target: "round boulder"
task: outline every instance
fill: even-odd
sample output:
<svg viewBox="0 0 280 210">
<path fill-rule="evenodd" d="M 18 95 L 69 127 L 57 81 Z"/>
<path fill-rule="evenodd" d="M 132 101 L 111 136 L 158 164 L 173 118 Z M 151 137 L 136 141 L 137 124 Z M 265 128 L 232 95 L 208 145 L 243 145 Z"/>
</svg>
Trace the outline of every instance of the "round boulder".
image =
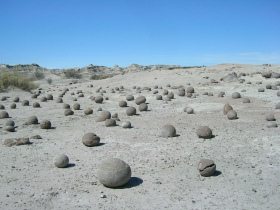
<svg viewBox="0 0 280 210">
<path fill-rule="evenodd" d="M 40 128 L 43 129 L 51 129 L 51 122 L 48 120 L 43 120 L 40 124 Z"/>
<path fill-rule="evenodd" d="M 99 145 L 100 141 L 100 137 L 98 136 L 94 133 L 86 133 L 82 138 L 82 143 L 86 146 L 91 147 Z"/>
<path fill-rule="evenodd" d="M 58 156 L 54 159 L 54 165 L 58 168 L 65 168 L 67 167 L 69 163 L 69 159 L 67 155 L 63 154 Z"/>
<path fill-rule="evenodd" d="M 216 171 L 216 165 L 213 160 L 205 159 L 201 159 L 198 164 L 198 169 L 201 176 L 208 177 L 214 175 Z"/>
<path fill-rule="evenodd" d="M 129 116 L 137 115 L 136 114 L 136 109 L 133 107 L 128 107 L 126 110 L 126 114 Z"/>
<path fill-rule="evenodd" d="M 199 138 L 208 139 L 212 138 L 213 137 L 212 132 L 212 130 L 207 126 L 201 126 L 197 129 L 196 133 Z"/>
<path fill-rule="evenodd" d="M 146 97 L 144 96 L 140 96 L 136 98 L 135 101 L 136 104 L 139 105 L 146 102 Z"/>
<path fill-rule="evenodd" d="M 176 136 L 176 130 L 174 126 L 169 124 L 165 125 L 162 127 L 160 136 L 165 138 L 174 137 Z"/>
</svg>

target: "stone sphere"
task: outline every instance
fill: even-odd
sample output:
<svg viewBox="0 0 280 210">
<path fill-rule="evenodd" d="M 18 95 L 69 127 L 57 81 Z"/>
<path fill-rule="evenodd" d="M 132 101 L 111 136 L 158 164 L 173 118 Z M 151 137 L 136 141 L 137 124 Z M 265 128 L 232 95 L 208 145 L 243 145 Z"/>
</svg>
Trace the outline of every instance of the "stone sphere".
<svg viewBox="0 0 280 210">
<path fill-rule="evenodd" d="M 68 104 L 63 104 L 63 108 L 66 109 L 70 109 L 70 105 Z"/>
<path fill-rule="evenodd" d="M 227 117 L 230 121 L 231 120 L 237 119 L 237 112 L 233 110 L 230 110 L 229 112 L 228 110 Z"/>
<path fill-rule="evenodd" d="M 188 86 L 190 87 L 187 87 L 186 92 L 189 93 L 194 93 L 194 88 L 192 86 Z"/>
<path fill-rule="evenodd" d="M 67 155 L 63 154 L 58 156 L 54 159 L 54 165 L 58 168 L 65 168 L 67 167 L 69 163 L 69 159 Z"/>
<path fill-rule="evenodd" d="M 187 108 L 184 108 L 184 112 L 187 112 L 189 114 L 193 114 L 194 112 L 193 108 L 189 107 L 185 107 Z"/>
<path fill-rule="evenodd" d="M 235 92 L 233 93 L 232 94 L 232 98 L 235 99 L 241 98 L 241 94 L 239 92 Z"/>
<path fill-rule="evenodd" d="M 7 126 L 15 126 L 15 122 L 12 120 L 7 120 L 5 124 Z"/>
<path fill-rule="evenodd" d="M 38 102 L 34 102 L 33 104 L 33 108 L 40 108 L 40 104 Z"/>
<path fill-rule="evenodd" d="M 129 165 L 123 161 L 117 158 L 111 158 L 106 160 L 102 161 L 98 169 L 97 176 L 100 182 L 101 183 L 105 186 L 110 188 L 114 188 L 123 186 L 123 185 L 127 184 L 131 177 L 131 169 Z"/>
<path fill-rule="evenodd" d="M 174 137 L 176 136 L 176 130 L 174 126 L 169 124 L 165 125 L 164 125 L 161 130 L 161 134 L 160 136 L 165 138 Z"/>
<path fill-rule="evenodd" d="M 266 89 L 272 89 L 272 85 L 271 84 L 267 84 L 266 87 Z"/>
<path fill-rule="evenodd" d="M 127 101 L 131 101 L 134 100 L 134 96 L 132 95 L 127 95 L 126 98 Z"/>
<path fill-rule="evenodd" d="M 43 129 L 51 129 L 51 122 L 48 120 L 43 120 L 40 124 L 40 128 Z"/>
<path fill-rule="evenodd" d="M 86 133 L 82 138 L 82 143 L 86 146 L 91 147 L 99 145 L 100 141 L 100 137 L 98 136 L 94 133 Z"/>
<path fill-rule="evenodd" d="M 23 102 L 22 100 L 22 106 L 29 106 L 29 101 L 28 100 L 24 100 Z"/>
<path fill-rule="evenodd" d="M 178 96 L 185 96 L 185 90 L 183 89 L 179 89 L 178 92 Z"/>
<path fill-rule="evenodd" d="M 10 106 L 11 109 L 16 109 L 16 104 L 14 103 L 13 102 Z"/>
<path fill-rule="evenodd" d="M 4 111 L 1 111 L 0 114 L 0 119 L 9 118 L 9 116 L 8 112 Z"/>
<path fill-rule="evenodd" d="M 69 116 L 74 114 L 74 112 L 70 109 L 65 109 L 64 114 L 65 116 Z"/>
<path fill-rule="evenodd" d="M 163 91 L 163 95 L 168 95 L 169 91 L 165 89 Z"/>
<path fill-rule="evenodd" d="M 280 109 L 280 102 L 279 102 L 275 105 L 275 109 Z"/>
<path fill-rule="evenodd" d="M 223 91 L 221 91 L 218 95 L 218 97 L 224 97 L 225 96 L 225 92 Z"/>
<path fill-rule="evenodd" d="M 5 106 L 1 104 L 0 105 L 0 110 L 4 110 L 5 108 Z"/>
<path fill-rule="evenodd" d="M 214 175 L 216 171 L 216 165 L 213 160 L 205 159 L 201 159 L 198 164 L 198 169 L 201 176 L 208 177 Z"/>
<path fill-rule="evenodd" d="M 96 122 L 102 122 L 106 120 L 106 119 L 110 119 L 111 117 L 111 113 L 108 111 L 101 111 L 97 119 L 96 118 Z"/>
<path fill-rule="evenodd" d="M 42 102 L 47 102 L 47 97 L 43 97 L 39 100 Z"/>
<path fill-rule="evenodd" d="M 58 97 L 56 100 L 56 103 L 63 103 L 63 101 L 62 97 Z"/>
<path fill-rule="evenodd" d="M 114 119 L 106 119 L 105 122 L 105 126 L 107 127 L 111 127 L 116 126 L 116 120 Z"/>
<path fill-rule="evenodd" d="M 30 116 L 27 120 L 26 124 L 28 125 L 37 124 L 38 124 L 38 118 L 35 116 Z"/>
<path fill-rule="evenodd" d="M 156 100 L 162 100 L 162 95 L 156 95 Z"/>
<path fill-rule="evenodd" d="M 73 106 L 73 109 L 76 110 L 80 110 L 80 104 L 79 103 L 75 103 Z"/>
<path fill-rule="evenodd" d="M 124 121 L 121 125 L 122 128 L 131 128 L 131 122 L 127 121 L 125 123 Z"/>
<path fill-rule="evenodd" d="M 133 107 L 128 107 L 126 110 L 126 114 L 129 116 L 137 115 L 136 114 L 136 109 Z"/>
<path fill-rule="evenodd" d="M 249 98 L 243 98 L 242 102 L 245 103 L 250 103 L 251 102 Z"/>
<path fill-rule="evenodd" d="M 89 115 L 93 113 L 93 110 L 90 108 L 88 108 L 84 110 L 84 114 L 87 115 Z"/>
<path fill-rule="evenodd" d="M 149 110 L 148 109 L 148 105 L 145 103 L 141 103 L 143 104 L 140 104 L 138 108 L 140 112 L 145 111 Z"/>
<path fill-rule="evenodd" d="M 167 95 L 167 98 L 172 99 L 174 99 L 174 94 L 171 90 Z"/>
<path fill-rule="evenodd" d="M 15 97 L 13 100 L 13 102 L 17 103 L 17 101 L 18 103 L 20 99 L 19 98 L 19 97 Z"/>
<path fill-rule="evenodd" d="M 49 94 L 46 96 L 47 100 L 53 100 L 53 95 Z"/>
<path fill-rule="evenodd" d="M 140 96 L 136 98 L 135 101 L 136 104 L 139 105 L 146 102 L 146 97 L 144 96 Z"/>
<path fill-rule="evenodd" d="M 265 89 L 263 88 L 258 88 L 258 92 L 265 92 Z"/>
<path fill-rule="evenodd" d="M 223 111 L 224 116 L 225 115 L 231 110 L 233 110 L 233 108 L 230 104 L 226 103 L 224 106 Z"/>
<path fill-rule="evenodd" d="M 278 97 L 280 97 L 280 91 L 278 91 L 277 94 Z"/>
<path fill-rule="evenodd" d="M 276 120 L 274 114 L 272 113 L 270 113 L 266 115 L 266 120 L 269 121 L 275 121 Z"/>
<path fill-rule="evenodd" d="M 125 101 L 120 101 L 119 104 L 120 107 L 126 107 L 127 106 L 127 102 Z"/>
<path fill-rule="evenodd" d="M 212 130 L 207 126 L 201 126 L 197 129 L 196 133 L 199 138 L 208 139 L 213 137 L 212 132 Z"/>
<path fill-rule="evenodd" d="M 100 103 L 100 105 L 103 101 L 104 100 L 102 96 L 97 96 L 96 98 L 95 96 L 95 101 L 96 103 Z"/>
</svg>

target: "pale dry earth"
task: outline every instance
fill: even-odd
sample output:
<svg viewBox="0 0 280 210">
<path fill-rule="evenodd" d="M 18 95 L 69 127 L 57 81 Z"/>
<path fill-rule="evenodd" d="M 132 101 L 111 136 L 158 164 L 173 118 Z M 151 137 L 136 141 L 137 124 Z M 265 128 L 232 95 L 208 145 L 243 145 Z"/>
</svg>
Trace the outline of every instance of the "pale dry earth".
<svg viewBox="0 0 280 210">
<path fill-rule="evenodd" d="M 280 151 L 279 128 L 267 128 L 268 121 L 264 120 L 267 113 L 274 112 L 278 123 L 280 119 L 280 112 L 274 108 L 279 101 L 276 90 L 257 91 L 258 87 L 263 87 L 267 84 L 274 84 L 278 79 L 266 79 L 255 73 L 269 70 L 280 73 L 280 66 L 265 67 L 261 65 L 236 65 L 228 64 L 202 68 L 133 72 L 98 81 L 84 80 L 80 83 L 69 85 L 70 81 L 53 75 L 53 84 L 49 85 L 45 81 L 41 81 L 42 95 L 53 94 L 55 100 L 46 102 L 40 102 L 40 96 L 33 100 L 30 93 L 17 90 L 12 90 L 7 93 L 0 93 L 0 97 L 5 95 L 11 97 L 6 101 L 0 101 L 17 125 L 16 132 L 11 133 L 2 130 L 7 119 L 0 119 L 0 133 L 1 137 L 0 154 L 0 209 L 10 210 L 17 209 L 161 209 L 280 209 Z M 109 189 L 99 183 L 96 174 L 99 163 L 108 157 L 117 157 L 128 163 L 132 170 L 132 178 L 128 185 L 120 189 Z M 138 112 L 138 116 L 127 117 L 125 113 L 126 108 L 119 107 L 118 102 L 125 99 L 126 94 L 146 96 L 150 112 Z M 119 114 L 120 122 L 130 120 L 133 128 L 124 130 L 121 126 L 113 127 L 105 127 L 104 122 L 96 123 L 98 107 Z M 62 104 L 54 102 L 65 87 L 70 89 L 62 99 L 71 106 L 75 103 L 70 93 L 81 89 L 86 97 L 79 97 L 75 94 L 82 109 L 75 112 L 73 116 L 65 116 Z M 163 89 L 173 90 L 176 98 L 168 102 L 156 100 L 154 93 L 144 90 L 140 94 L 131 88 L 135 86 L 146 87 L 163 86 L 158 90 L 161 95 Z M 197 163 L 202 158 L 213 159 L 219 172 L 213 177 L 201 177 L 197 169 Z M 29 137 L 40 134 L 43 139 L 31 139 L 32 145 L 6 147 L 2 143 L 6 138 Z M 191 84 L 199 95 L 195 98 L 181 97 L 176 94 L 176 89 L 166 88 L 166 85 L 188 87 L 187 83 Z M 96 147 L 85 147 L 81 141 L 83 135 L 88 132 L 93 132 L 100 136 L 103 145 Z M 48 118 L 56 129 L 42 130 L 39 125 L 23 125 L 27 118 L 35 114 L 40 121 Z M 246 82 L 227 82 L 211 83 L 210 79 L 218 80 L 232 71 L 238 73 L 243 72 L 249 75 L 240 77 Z M 67 154 L 73 166 L 64 169 L 56 168 L 53 163 L 53 158 L 60 154 Z M 179 136 L 167 139 L 160 137 L 160 128 L 167 123 L 174 125 Z M 215 138 L 204 140 L 197 137 L 196 130 L 199 125 L 206 125 L 211 128 Z M 223 107 L 228 101 L 237 112 L 239 119 L 230 121 L 223 114 Z M 95 91 L 101 86 L 109 99 L 98 105 L 88 97 L 99 95 Z M 30 101 L 31 106 L 25 107 L 18 103 L 15 110 L 8 108 L 16 95 L 22 100 L 26 99 Z M 242 103 L 242 99 L 232 99 L 231 94 L 237 91 L 251 99 L 251 103 L 247 104 Z M 83 110 L 88 107 L 94 108 L 93 115 L 84 116 Z M 111 93 L 109 89 L 122 86 L 126 89 L 121 92 Z M 187 106 L 193 107 L 195 114 L 191 115 L 182 110 Z M 36 101 L 43 107 L 35 110 L 31 104 Z M 216 97 L 221 90 L 227 95 L 223 98 Z M 201 95 L 204 91 L 212 92 L 214 96 Z M 134 101 L 129 101 L 128 105 L 137 107 Z M 264 84 L 255 84 L 260 80 Z M 102 193 L 107 198 L 101 198 Z M 249 80 L 253 84 L 246 84 Z"/>
</svg>

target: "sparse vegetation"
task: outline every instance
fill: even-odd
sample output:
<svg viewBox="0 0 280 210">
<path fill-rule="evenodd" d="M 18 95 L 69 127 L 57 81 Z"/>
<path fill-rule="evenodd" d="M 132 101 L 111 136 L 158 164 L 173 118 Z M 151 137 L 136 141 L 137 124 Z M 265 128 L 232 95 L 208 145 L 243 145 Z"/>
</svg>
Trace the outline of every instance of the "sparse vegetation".
<svg viewBox="0 0 280 210">
<path fill-rule="evenodd" d="M 34 78 L 38 80 L 41 80 L 45 78 L 45 76 L 43 72 L 38 70 L 37 69 L 34 73 Z"/>
<path fill-rule="evenodd" d="M 69 79 L 70 78 L 81 79 L 82 77 L 82 76 L 78 70 L 72 69 L 71 70 L 67 70 L 63 72 L 64 76 Z"/>
<path fill-rule="evenodd" d="M 100 75 L 93 75 L 89 78 L 92 80 L 100 80 L 112 77 L 112 75 L 104 74 Z"/>
<path fill-rule="evenodd" d="M 29 91 L 38 87 L 31 79 L 19 74 L 20 73 L 14 72 L 1 72 L 0 75 L 0 91 L 2 91 L 10 87 L 16 87 L 23 90 L 28 91 Z"/>
<path fill-rule="evenodd" d="M 46 80 L 48 84 L 52 84 L 52 79 L 51 78 L 47 78 Z"/>
</svg>

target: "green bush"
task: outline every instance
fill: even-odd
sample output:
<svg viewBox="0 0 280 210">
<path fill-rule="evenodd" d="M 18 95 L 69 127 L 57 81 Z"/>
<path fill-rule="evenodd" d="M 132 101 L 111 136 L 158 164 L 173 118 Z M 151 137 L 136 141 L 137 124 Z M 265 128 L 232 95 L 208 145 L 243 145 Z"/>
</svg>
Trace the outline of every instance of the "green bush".
<svg viewBox="0 0 280 210">
<path fill-rule="evenodd" d="M 20 73 L 14 72 L 1 72 L 0 75 L 0 91 L 2 91 L 10 87 L 16 87 L 23 90 L 28 91 L 29 91 L 38 87 L 36 84 L 35 85 L 31 79 L 19 74 Z"/>
<path fill-rule="evenodd" d="M 37 69 L 34 73 L 34 75 L 35 79 L 40 80 L 45 78 L 45 76 L 43 72 L 38 70 Z"/>
<path fill-rule="evenodd" d="M 112 75 L 107 75 L 103 74 L 105 75 L 93 75 L 89 78 L 92 80 L 100 80 L 112 77 Z"/>
<path fill-rule="evenodd" d="M 63 72 L 65 77 L 69 79 L 70 78 L 80 79 L 82 76 L 79 71 L 75 70 L 66 70 Z"/>
<path fill-rule="evenodd" d="M 51 78 L 47 78 L 46 80 L 48 84 L 52 84 L 52 79 Z"/>
</svg>

